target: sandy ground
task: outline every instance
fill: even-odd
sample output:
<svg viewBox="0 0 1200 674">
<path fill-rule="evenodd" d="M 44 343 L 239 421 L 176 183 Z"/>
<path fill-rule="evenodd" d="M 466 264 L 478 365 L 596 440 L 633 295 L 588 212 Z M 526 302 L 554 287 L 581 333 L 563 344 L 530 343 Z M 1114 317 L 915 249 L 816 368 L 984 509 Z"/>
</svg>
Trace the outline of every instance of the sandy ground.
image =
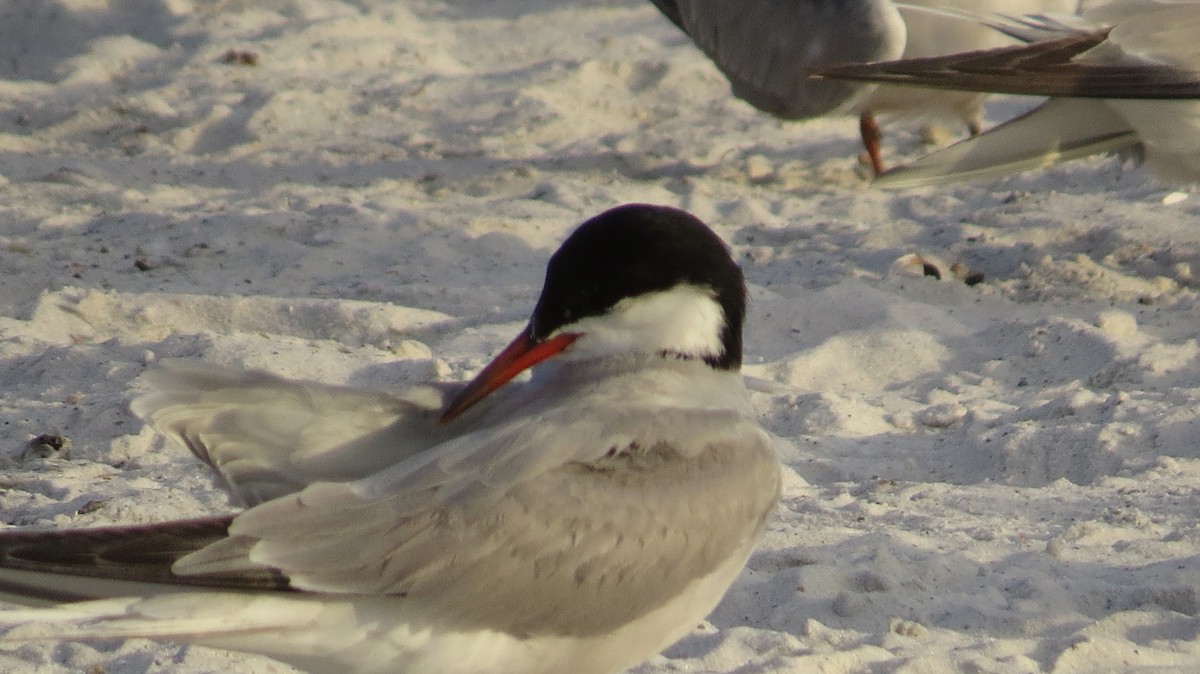
<svg viewBox="0 0 1200 674">
<path fill-rule="evenodd" d="M 680 206 L 706 220 L 731 244 L 751 283 L 746 372 L 779 387 L 756 396 L 763 424 L 780 437 L 787 473 L 784 497 L 759 552 L 709 622 L 636 672 L 1191 672 L 1200 667 L 1200 349 L 1196 267 L 1200 265 L 1200 196 L 1177 193 L 1141 171 L 1101 158 L 979 185 L 892 193 L 870 189 L 860 176 L 854 120 L 779 123 L 730 98 L 726 81 L 650 4 L 637 0 L 8 0 L 0 6 L 0 507 L 9 526 L 46 528 L 152 521 L 224 511 L 230 507 L 198 462 L 144 428 L 126 409 L 148 364 L 165 357 L 184 357 L 384 390 L 429 377 L 454 380 L 471 376 L 519 328 L 537 295 L 546 257 L 577 222 L 621 202 L 642 201 Z M 0 672 L 283 672 L 289 669 L 260 657 L 134 641 L 0 645 Z M 892 125 L 888 156 L 913 158 L 924 149 L 914 128 Z M 913 252 L 941 262 L 946 279 L 921 278 Z M 68 437 L 67 449 L 28 448 L 43 433 Z M 947 272 L 953 262 L 984 279 L 971 287 Z M 988 109 L 995 120 L 1023 104 L 1000 101 Z"/>
</svg>

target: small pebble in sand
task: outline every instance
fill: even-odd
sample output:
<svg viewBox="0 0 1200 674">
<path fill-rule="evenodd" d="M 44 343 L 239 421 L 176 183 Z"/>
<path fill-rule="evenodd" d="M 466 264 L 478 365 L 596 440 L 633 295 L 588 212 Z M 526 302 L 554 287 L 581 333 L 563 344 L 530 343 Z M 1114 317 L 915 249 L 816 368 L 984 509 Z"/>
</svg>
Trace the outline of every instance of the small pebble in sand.
<svg viewBox="0 0 1200 674">
<path fill-rule="evenodd" d="M 941 260 L 934 256 L 923 253 L 909 253 L 897 258 L 891 266 L 890 274 L 915 277 L 932 277 L 939 280 L 946 279 L 954 279 L 962 282 L 969 286 L 975 286 L 985 281 L 985 275 L 981 272 L 972 271 L 968 266 L 960 261 L 947 265 Z"/>
<path fill-rule="evenodd" d="M 951 273 L 954 277 L 969 286 L 973 286 L 977 285 L 985 280 L 985 275 L 981 272 L 973 271 L 962 262 L 953 262 L 950 268 Z"/>
<path fill-rule="evenodd" d="M 889 620 L 889 630 L 894 633 L 903 636 L 914 638 L 921 638 L 928 634 L 928 629 L 919 623 L 914 621 L 894 617 Z"/>
<path fill-rule="evenodd" d="M 257 53 L 248 50 L 228 49 L 222 57 L 222 62 L 228 64 L 248 66 L 254 66 L 258 65 L 259 57 Z"/>
<path fill-rule="evenodd" d="M 71 444 L 70 439 L 62 435 L 51 433 L 45 433 L 37 436 L 29 440 L 21 454 L 21 460 L 42 459 L 54 456 L 61 458 L 67 458 Z"/>
<path fill-rule="evenodd" d="M 946 269 L 946 265 L 935 257 L 925 254 L 910 253 L 901 256 L 892 263 L 890 273 L 897 275 L 916 277 L 931 277 L 940 280 L 946 276 L 942 269 Z"/>
</svg>

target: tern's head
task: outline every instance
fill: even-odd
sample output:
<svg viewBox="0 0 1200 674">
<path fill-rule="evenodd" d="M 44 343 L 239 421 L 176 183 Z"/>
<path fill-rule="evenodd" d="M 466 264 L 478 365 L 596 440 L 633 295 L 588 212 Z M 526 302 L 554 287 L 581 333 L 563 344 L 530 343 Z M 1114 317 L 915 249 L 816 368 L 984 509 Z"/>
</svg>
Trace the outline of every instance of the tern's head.
<svg viewBox="0 0 1200 674">
<path fill-rule="evenodd" d="M 735 370 L 741 366 L 745 292 L 744 278 L 720 238 L 700 220 L 679 209 L 633 203 L 606 211 L 579 226 L 549 260 L 543 291 L 526 329 L 486 367 L 447 408 L 441 420 L 447 422 L 527 368 L 555 356 L 578 360 L 628 354 L 656 354 L 664 357 L 701 360 L 716 369 Z"/>
</svg>

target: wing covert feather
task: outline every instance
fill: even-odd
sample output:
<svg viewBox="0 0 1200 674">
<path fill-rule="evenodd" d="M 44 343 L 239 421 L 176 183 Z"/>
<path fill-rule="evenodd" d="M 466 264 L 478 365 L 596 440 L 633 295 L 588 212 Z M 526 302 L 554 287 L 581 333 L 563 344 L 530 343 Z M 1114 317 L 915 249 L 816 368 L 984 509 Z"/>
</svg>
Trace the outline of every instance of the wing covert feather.
<svg viewBox="0 0 1200 674">
<path fill-rule="evenodd" d="M 398 490 L 386 496 L 360 484 L 322 484 L 247 511 L 231 525 L 232 540 L 212 550 L 227 562 L 214 561 L 205 549 L 176 564 L 178 573 L 236 571 L 244 563 L 281 569 L 296 588 L 323 592 L 401 595 L 417 606 L 426 603 L 453 624 L 491 626 L 516 634 L 597 633 L 612 629 L 676 596 L 729 559 L 748 555 L 779 492 L 778 460 L 770 440 L 756 425 L 731 413 L 711 424 L 693 423 L 692 428 L 721 426 L 702 446 L 682 448 L 657 438 L 645 443 L 622 437 L 622 444 L 602 443 L 587 460 L 572 458 L 524 476 L 503 489 L 490 489 L 465 497 L 470 490 L 458 490 L 450 500 L 440 498 L 444 484 L 385 482 Z M 691 418 L 670 409 L 646 416 L 647 427 L 666 422 L 677 431 Z M 557 437 L 576 437 L 570 428 L 559 428 Z M 478 479 L 478 464 L 470 460 L 469 476 Z M 702 429 L 682 434 L 697 439 L 706 434 Z M 226 555 L 229 546 L 240 547 L 240 554 Z M 625 427 L 642 425 L 626 417 Z"/>
<path fill-rule="evenodd" d="M 134 399 L 131 409 L 165 436 L 175 439 L 216 470 L 231 489 L 246 505 L 256 505 L 319 481 L 340 481 L 358 479 L 436 444 L 442 436 L 435 423 L 441 404 L 441 391 L 428 386 L 410 389 L 401 397 L 309 382 L 288 380 L 260 371 L 242 371 L 186 361 L 167 361 L 144 376 L 153 390 Z"/>
</svg>

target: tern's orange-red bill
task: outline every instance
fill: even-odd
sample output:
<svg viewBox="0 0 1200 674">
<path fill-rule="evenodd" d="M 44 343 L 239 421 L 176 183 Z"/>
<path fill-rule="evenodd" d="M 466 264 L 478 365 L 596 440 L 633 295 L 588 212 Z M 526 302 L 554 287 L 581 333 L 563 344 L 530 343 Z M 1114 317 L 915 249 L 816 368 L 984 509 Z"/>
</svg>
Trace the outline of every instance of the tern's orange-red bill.
<svg viewBox="0 0 1200 674">
<path fill-rule="evenodd" d="M 526 328 L 469 383 L 447 406 L 439 420 L 443 424 L 447 423 L 525 370 L 561 352 L 581 336 L 574 333 L 564 333 L 545 340 L 538 340 L 533 337 L 530 329 Z"/>
</svg>

